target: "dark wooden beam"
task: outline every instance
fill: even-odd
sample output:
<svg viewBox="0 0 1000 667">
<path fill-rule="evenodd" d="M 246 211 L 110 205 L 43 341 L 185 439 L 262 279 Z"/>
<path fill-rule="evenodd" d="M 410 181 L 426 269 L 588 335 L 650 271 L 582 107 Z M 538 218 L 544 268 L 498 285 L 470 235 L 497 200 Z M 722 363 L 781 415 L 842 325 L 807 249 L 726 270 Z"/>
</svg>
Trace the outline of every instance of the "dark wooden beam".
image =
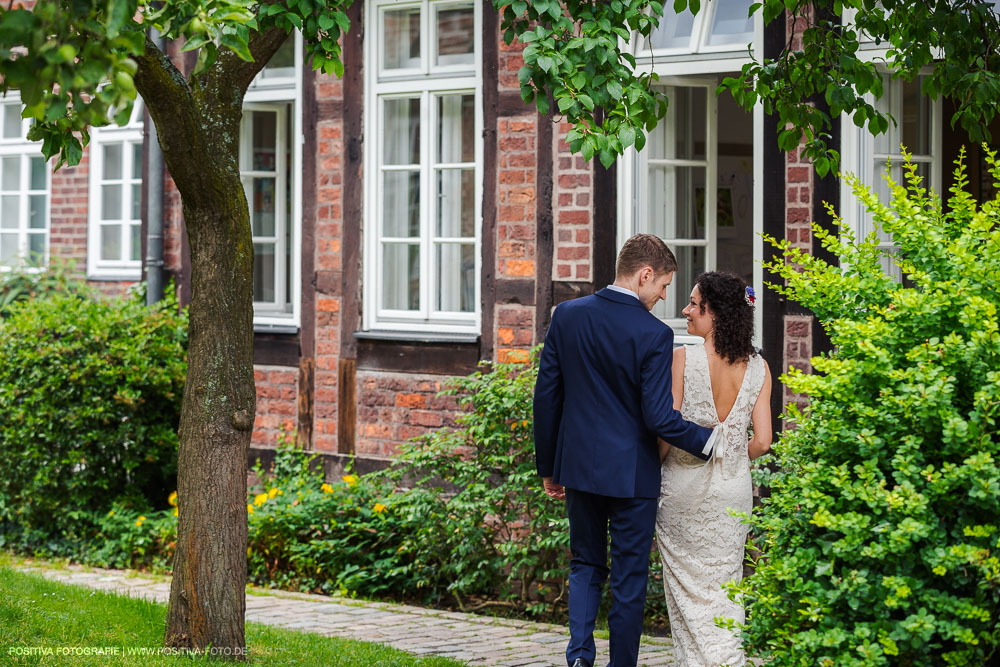
<svg viewBox="0 0 1000 667">
<path fill-rule="evenodd" d="M 354 2 L 348 10 L 351 29 L 343 38 L 342 57 L 345 69 L 342 86 L 344 104 L 342 105 L 343 139 L 345 146 L 342 181 L 340 355 L 338 366 L 338 452 L 353 453 L 355 446 L 357 408 L 356 403 L 356 369 L 357 347 L 353 334 L 359 328 L 361 300 L 360 292 L 361 224 L 363 193 L 362 175 L 363 157 L 363 102 L 364 98 L 363 77 L 364 56 L 362 38 L 364 32 L 363 15 L 364 2 Z"/>
<path fill-rule="evenodd" d="M 498 146 L 497 141 L 499 95 L 498 91 L 499 45 L 499 25 L 497 12 L 490 0 L 481 0 L 483 18 L 482 22 L 483 122 L 483 153 L 484 157 L 481 244 L 481 336 L 479 350 L 480 360 L 493 361 L 495 339 L 494 335 L 495 309 L 497 205 Z"/>
<path fill-rule="evenodd" d="M 300 348 L 296 442 L 301 449 L 309 450 L 313 448 L 315 387 L 315 311 L 316 301 L 315 266 L 318 139 L 316 128 L 319 119 L 316 97 L 314 69 L 304 66 L 302 122 L 304 138 L 301 183 L 302 200 L 301 279 L 300 319 L 301 325 L 299 340 Z"/>
<path fill-rule="evenodd" d="M 553 292 L 552 277 L 554 246 L 553 215 L 553 117 L 538 113 L 537 118 L 536 210 L 536 267 L 534 300 L 536 309 L 535 322 L 535 343 L 543 342 L 549 324 L 553 302 Z"/>
<path fill-rule="evenodd" d="M 615 266 L 617 254 L 616 240 L 617 234 L 617 162 L 612 164 L 610 168 L 605 168 L 596 157 L 592 160 L 594 173 L 593 202 L 593 280 L 598 289 L 614 282 Z"/>
</svg>

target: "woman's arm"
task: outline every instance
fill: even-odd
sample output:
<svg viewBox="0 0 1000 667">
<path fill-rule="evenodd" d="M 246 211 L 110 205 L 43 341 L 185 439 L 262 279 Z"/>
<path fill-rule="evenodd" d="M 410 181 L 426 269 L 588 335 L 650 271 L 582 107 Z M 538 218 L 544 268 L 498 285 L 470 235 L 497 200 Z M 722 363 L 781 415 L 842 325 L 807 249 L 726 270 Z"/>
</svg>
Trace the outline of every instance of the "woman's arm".
<svg viewBox="0 0 1000 667">
<path fill-rule="evenodd" d="M 765 360 L 765 377 L 763 385 L 755 403 L 752 413 L 752 420 L 754 436 L 748 443 L 748 454 L 751 461 L 765 454 L 770 450 L 773 436 L 771 419 L 770 398 L 772 381 L 769 368 Z"/>
<path fill-rule="evenodd" d="M 672 363 L 672 389 L 673 405 L 675 410 L 680 411 L 683 399 L 684 383 L 684 371 L 686 355 L 684 347 L 679 347 L 674 349 Z M 658 439 L 660 461 L 663 462 L 671 446 L 662 439 Z"/>
</svg>

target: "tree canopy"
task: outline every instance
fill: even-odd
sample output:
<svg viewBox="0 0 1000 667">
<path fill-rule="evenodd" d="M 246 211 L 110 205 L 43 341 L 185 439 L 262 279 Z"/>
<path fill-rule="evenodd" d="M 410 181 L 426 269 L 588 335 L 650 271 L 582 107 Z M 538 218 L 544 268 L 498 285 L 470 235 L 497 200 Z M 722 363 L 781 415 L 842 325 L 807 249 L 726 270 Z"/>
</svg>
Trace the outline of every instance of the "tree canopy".
<svg viewBox="0 0 1000 667">
<path fill-rule="evenodd" d="M 902 0 L 764 0 L 750 5 L 750 14 L 760 13 L 765 24 L 784 20 L 787 12 L 806 21 L 799 40 L 790 35 L 778 58 L 760 58 L 744 66 L 738 76 L 725 79 L 719 89 L 729 91 L 740 105 L 749 110 L 760 100 L 766 112 L 777 116 L 780 148 L 791 151 L 804 143 L 804 155 L 814 160 L 821 175 L 837 167 L 840 155 L 828 146 L 831 126 L 844 113 L 874 134 L 885 133 L 891 120 L 870 101 L 882 95 L 881 65 L 895 77 L 911 80 L 928 68 L 923 84 L 923 94 L 953 99 L 957 109 L 951 121 L 966 130 L 973 141 L 987 140 L 1000 94 L 1000 22 L 993 0 L 915 3 Z M 550 97 L 573 129 L 568 137 L 571 149 L 589 159 L 596 154 L 606 167 L 631 144 L 641 150 L 647 134 L 667 111 L 667 97 L 654 86 L 657 77 L 641 65 L 628 47 L 629 40 L 648 37 L 666 11 L 698 13 L 702 0 L 675 0 L 671 8 L 656 0 L 614 0 L 594 3 L 587 0 L 493 0 L 501 12 L 505 41 L 518 40 L 526 45 L 520 79 L 522 98 L 548 113 Z M 827 102 L 827 110 L 814 103 L 820 96 Z"/>
<path fill-rule="evenodd" d="M 42 152 L 47 159 L 58 155 L 57 166 L 79 163 L 90 127 L 127 122 L 137 93 L 135 81 L 139 60 L 146 49 L 146 30 L 155 29 L 167 40 L 183 40 L 183 51 L 197 51 L 197 61 L 187 84 L 192 87 L 204 85 L 203 77 L 221 69 L 233 58 L 252 63 L 251 36 L 276 27 L 289 34 L 293 29 L 301 30 L 313 67 L 329 74 L 342 75 L 339 39 L 348 26 L 344 2 L 318 2 L 314 0 L 292 0 L 262 3 L 255 0 L 187 0 L 180 2 L 151 2 L 140 0 L 39 0 L 31 9 L 0 6 L 0 93 L 19 89 L 25 117 L 34 119 L 28 138 L 42 141 Z"/>
</svg>

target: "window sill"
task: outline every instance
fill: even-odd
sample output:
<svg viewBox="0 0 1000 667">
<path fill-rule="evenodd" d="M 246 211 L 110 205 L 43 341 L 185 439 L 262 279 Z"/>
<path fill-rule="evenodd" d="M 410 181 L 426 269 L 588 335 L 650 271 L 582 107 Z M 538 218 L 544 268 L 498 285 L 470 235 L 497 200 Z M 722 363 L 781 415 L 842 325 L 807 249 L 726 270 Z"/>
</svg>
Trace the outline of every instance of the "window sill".
<svg viewBox="0 0 1000 667">
<path fill-rule="evenodd" d="M 255 322 L 253 326 L 255 334 L 298 334 L 300 329 L 299 326 L 292 324 L 282 324 L 260 323 Z"/>
<path fill-rule="evenodd" d="M 477 333 L 448 333 L 378 330 L 355 331 L 353 336 L 359 340 L 393 341 L 415 343 L 478 343 L 481 335 Z"/>
</svg>

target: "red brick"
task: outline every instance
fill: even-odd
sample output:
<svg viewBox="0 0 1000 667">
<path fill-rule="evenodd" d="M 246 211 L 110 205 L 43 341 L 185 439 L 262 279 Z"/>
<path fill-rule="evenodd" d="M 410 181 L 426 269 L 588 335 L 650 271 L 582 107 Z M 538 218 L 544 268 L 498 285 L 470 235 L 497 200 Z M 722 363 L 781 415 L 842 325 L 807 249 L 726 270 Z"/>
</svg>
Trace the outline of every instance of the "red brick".
<svg viewBox="0 0 1000 667">
<path fill-rule="evenodd" d="M 395 404 L 400 407 L 404 407 L 413 409 L 426 407 L 426 396 L 421 394 L 398 394 L 396 398 Z"/>
<path fill-rule="evenodd" d="M 560 211 L 559 213 L 558 220 L 559 224 L 588 224 L 590 221 L 590 212 L 585 210 L 574 210 L 572 211 Z"/>
</svg>

